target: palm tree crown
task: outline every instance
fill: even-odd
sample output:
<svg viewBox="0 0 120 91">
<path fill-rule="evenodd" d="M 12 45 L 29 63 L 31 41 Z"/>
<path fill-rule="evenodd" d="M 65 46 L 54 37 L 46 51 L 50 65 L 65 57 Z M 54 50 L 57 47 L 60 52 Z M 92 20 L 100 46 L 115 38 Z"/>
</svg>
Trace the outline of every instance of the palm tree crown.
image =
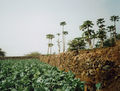
<svg viewBox="0 0 120 91">
<path fill-rule="evenodd" d="M 105 23 L 104 18 L 101 18 L 97 19 L 97 25 L 100 25 L 104 23 L 104 21 Z"/>
<path fill-rule="evenodd" d="M 111 15 L 110 20 L 114 22 L 119 21 L 120 17 L 118 16 L 112 16 Z"/>
<path fill-rule="evenodd" d="M 57 33 L 58 36 L 60 36 L 60 33 Z"/>
<path fill-rule="evenodd" d="M 61 27 L 62 26 L 66 25 L 66 22 L 64 21 L 62 22 L 60 22 Z"/>
<path fill-rule="evenodd" d="M 93 25 L 92 21 L 86 20 L 88 21 L 84 21 L 83 25 L 80 26 L 80 30 L 84 31 L 85 29 L 92 28 L 94 24 Z"/>
<path fill-rule="evenodd" d="M 47 34 L 46 37 L 48 39 L 53 39 L 54 37 L 54 35 L 52 34 Z"/>
<path fill-rule="evenodd" d="M 65 35 L 69 34 L 68 33 L 68 31 L 63 31 L 62 33 Z"/>
<path fill-rule="evenodd" d="M 112 25 L 107 27 L 108 31 L 109 32 L 110 32 L 114 31 L 115 27 L 115 26 Z"/>
</svg>

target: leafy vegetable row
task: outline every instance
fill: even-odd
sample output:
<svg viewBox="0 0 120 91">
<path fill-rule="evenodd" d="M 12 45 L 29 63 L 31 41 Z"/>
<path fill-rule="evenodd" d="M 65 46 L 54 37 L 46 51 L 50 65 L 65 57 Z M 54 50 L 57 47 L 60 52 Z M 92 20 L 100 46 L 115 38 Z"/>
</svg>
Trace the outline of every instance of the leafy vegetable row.
<svg viewBox="0 0 120 91">
<path fill-rule="evenodd" d="M 37 59 L 26 59 L 24 60 L 0 60 L 0 91 L 82 91 L 84 90 L 83 87 L 84 86 L 82 82 L 78 79 L 77 80 L 72 72 L 64 72 L 59 70 L 55 67 L 53 67 L 47 64 L 41 62 Z"/>
</svg>

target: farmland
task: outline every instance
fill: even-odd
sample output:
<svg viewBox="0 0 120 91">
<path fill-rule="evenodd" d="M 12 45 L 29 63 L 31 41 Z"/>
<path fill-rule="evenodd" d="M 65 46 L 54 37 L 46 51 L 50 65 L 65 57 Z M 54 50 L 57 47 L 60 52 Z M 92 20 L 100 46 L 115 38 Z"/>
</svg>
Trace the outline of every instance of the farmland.
<svg viewBox="0 0 120 91">
<path fill-rule="evenodd" d="M 74 74 L 71 71 L 67 72 L 61 71 L 56 68 L 49 65 L 41 62 L 37 59 L 7 59 L 5 60 L 0 60 L 0 91 L 83 91 L 84 89 L 83 90 L 84 85 L 83 82 L 80 81 L 80 79 L 76 79 Z"/>
</svg>

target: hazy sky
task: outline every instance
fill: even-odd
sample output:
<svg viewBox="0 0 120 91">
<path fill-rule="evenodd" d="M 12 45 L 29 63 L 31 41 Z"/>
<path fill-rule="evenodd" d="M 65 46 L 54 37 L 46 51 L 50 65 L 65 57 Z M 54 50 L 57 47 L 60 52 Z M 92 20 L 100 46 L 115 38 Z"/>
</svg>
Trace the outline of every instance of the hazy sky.
<svg viewBox="0 0 120 91">
<path fill-rule="evenodd" d="M 47 44 L 48 40 L 46 38 L 46 34 L 51 33 L 56 35 L 58 32 L 61 33 L 61 29 L 60 24 L 61 21 L 66 21 L 67 25 L 65 27 L 65 31 L 66 29 L 69 33 L 66 37 L 68 42 L 69 41 L 75 37 L 77 37 L 81 36 L 81 31 L 80 33 L 79 26 L 86 20 L 91 20 L 95 23 L 97 18 L 101 18 L 104 17 L 107 22 L 106 23 L 106 24 L 110 24 L 109 17 L 113 15 L 119 15 L 120 17 L 120 0 L 0 0 L 0 48 L 2 48 L 6 53 L 7 51 L 7 56 L 16 56 L 23 55 L 30 52 L 37 51 L 41 53 L 47 53 Z M 57 45 L 56 40 L 57 42 L 57 35 L 56 37 L 55 35 L 56 39 L 53 39 L 54 43 L 53 51 L 57 52 Z M 120 28 L 120 23 L 117 23 L 118 28 L 116 29 Z"/>
</svg>

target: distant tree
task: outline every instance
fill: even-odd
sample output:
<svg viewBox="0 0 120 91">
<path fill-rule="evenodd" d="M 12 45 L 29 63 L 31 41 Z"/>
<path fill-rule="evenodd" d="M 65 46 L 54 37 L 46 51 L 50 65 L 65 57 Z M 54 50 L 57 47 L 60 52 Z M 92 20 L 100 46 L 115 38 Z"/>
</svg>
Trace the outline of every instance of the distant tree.
<svg viewBox="0 0 120 91">
<path fill-rule="evenodd" d="M 115 46 L 115 40 L 112 38 L 108 39 L 106 39 L 103 44 L 104 47 L 111 47 Z"/>
<path fill-rule="evenodd" d="M 68 43 L 69 47 L 68 50 L 72 51 L 73 50 L 85 49 L 85 43 L 83 38 L 79 37 L 78 38 L 74 38 L 73 40 Z"/>
<path fill-rule="evenodd" d="M 85 21 L 84 22 L 80 27 L 80 30 L 84 31 L 83 36 L 83 37 L 88 43 L 91 50 L 93 48 L 92 41 L 91 42 L 92 38 L 92 35 L 94 30 L 90 29 L 91 28 L 92 28 L 94 24 L 93 25 L 92 21 L 89 20 Z"/>
<path fill-rule="evenodd" d="M 47 34 L 46 37 L 48 40 L 48 47 L 47 54 L 51 53 L 50 52 L 50 46 L 49 48 L 50 38 L 51 34 Z"/>
<path fill-rule="evenodd" d="M 46 37 L 49 41 L 48 42 L 48 50 L 47 54 L 51 54 L 52 48 L 52 46 L 49 46 L 52 44 L 52 40 L 55 36 L 52 34 L 47 34 Z"/>
<path fill-rule="evenodd" d="M 62 31 L 64 31 L 64 27 L 66 24 L 66 22 L 64 21 L 62 22 L 60 22 L 60 24 L 62 27 Z"/>
<path fill-rule="evenodd" d="M 39 57 L 41 54 L 38 52 L 32 52 L 28 54 L 25 54 L 25 56 L 34 57 Z"/>
<path fill-rule="evenodd" d="M 0 48 L 0 57 L 4 57 L 5 56 L 5 52 L 1 50 L 3 49 Z"/>
<path fill-rule="evenodd" d="M 107 27 L 108 32 L 110 32 L 110 38 L 112 39 L 114 36 L 115 26 L 112 25 Z"/>
<path fill-rule="evenodd" d="M 60 53 L 60 33 L 57 33 L 58 38 L 57 42 L 58 46 L 58 53 Z"/>
<path fill-rule="evenodd" d="M 105 22 L 104 18 L 99 18 L 98 20 L 97 18 L 97 23 L 99 30 L 98 28 L 97 36 L 100 40 L 100 45 L 101 43 L 100 47 L 103 47 L 103 43 L 106 38 L 106 33 L 105 29 L 106 31 L 104 23 L 105 23 Z"/>
<path fill-rule="evenodd" d="M 110 19 L 113 23 L 114 28 L 115 26 L 114 33 L 114 39 L 116 43 L 116 22 L 118 22 L 120 18 L 119 16 L 114 16 L 114 15 L 110 17 Z"/>
<path fill-rule="evenodd" d="M 48 45 L 50 49 L 50 54 L 52 54 L 52 51 L 53 43 L 49 43 Z"/>
<path fill-rule="evenodd" d="M 66 45 L 65 39 L 65 35 L 69 34 L 68 33 L 68 31 L 63 31 L 62 34 L 64 35 L 63 46 L 63 52 L 65 52 L 65 43 Z"/>
<path fill-rule="evenodd" d="M 66 25 L 66 22 L 64 21 L 62 22 L 60 22 L 60 26 L 62 26 L 62 36 L 63 48 L 63 52 L 65 52 L 65 45 L 64 42 L 65 44 L 64 36 L 64 32 L 63 34 L 64 30 L 64 26 Z"/>
</svg>

